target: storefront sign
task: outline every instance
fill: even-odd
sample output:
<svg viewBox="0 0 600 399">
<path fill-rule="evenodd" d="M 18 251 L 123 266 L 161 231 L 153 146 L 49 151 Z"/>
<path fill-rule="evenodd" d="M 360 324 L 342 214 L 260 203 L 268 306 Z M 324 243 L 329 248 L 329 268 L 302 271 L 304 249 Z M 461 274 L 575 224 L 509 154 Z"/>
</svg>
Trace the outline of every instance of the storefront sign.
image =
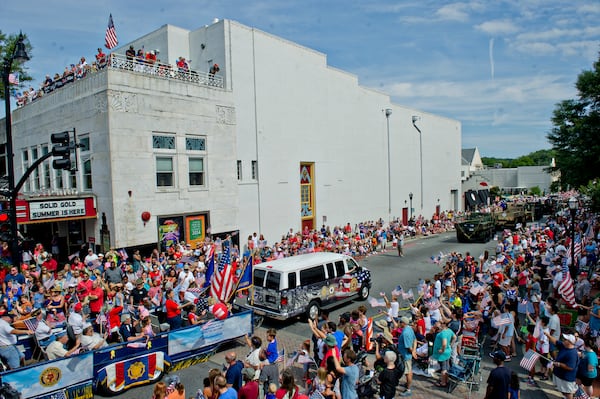
<svg viewBox="0 0 600 399">
<path fill-rule="evenodd" d="M 90 218 L 97 218 L 97 213 L 95 205 L 95 200 L 92 196 L 87 198 L 76 198 L 50 199 L 43 201 L 33 201 L 17 200 L 17 220 L 19 224 L 36 223 L 52 221 L 71 220 Z"/>
<path fill-rule="evenodd" d="M 29 207 L 29 220 L 51 219 L 65 217 L 70 217 L 85 216 L 86 212 L 84 200 L 62 200 L 58 201 L 30 202 Z"/>
</svg>

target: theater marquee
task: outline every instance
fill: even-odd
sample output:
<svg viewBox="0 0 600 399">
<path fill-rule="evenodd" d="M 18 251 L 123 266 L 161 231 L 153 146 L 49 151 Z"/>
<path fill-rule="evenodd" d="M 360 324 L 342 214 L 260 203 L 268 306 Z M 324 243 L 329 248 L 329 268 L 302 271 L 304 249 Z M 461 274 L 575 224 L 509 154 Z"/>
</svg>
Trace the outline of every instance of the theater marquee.
<svg viewBox="0 0 600 399">
<path fill-rule="evenodd" d="M 78 198 L 56 199 L 40 201 L 17 201 L 17 220 L 19 224 L 38 223 L 52 221 L 70 220 L 92 218 L 96 218 L 97 215 L 94 198 L 90 197 L 86 198 Z"/>
</svg>

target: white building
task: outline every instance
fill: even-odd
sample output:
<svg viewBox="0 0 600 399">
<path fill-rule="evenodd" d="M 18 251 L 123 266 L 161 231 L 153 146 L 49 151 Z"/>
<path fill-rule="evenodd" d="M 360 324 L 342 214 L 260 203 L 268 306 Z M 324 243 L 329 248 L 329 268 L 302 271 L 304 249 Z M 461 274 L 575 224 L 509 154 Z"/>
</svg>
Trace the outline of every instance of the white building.
<svg viewBox="0 0 600 399">
<path fill-rule="evenodd" d="M 388 94 L 360 86 L 356 76 L 329 66 L 324 54 L 227 19 L 191 32 L 168 24 L 118 50 L 109 67 L 59 89 L 13 112 L 13 132 L 17 181 L 31 162 L 49 150 L 50 134 L 75 128 L 79 140 L 86 146 L 79 151 L 79 170 L 71 174 L 53 171 L 46 161 L 21 191 L 24 212 L 19 219 L 33 233 L 43 238 L 56 231 L 70 251 L 84 242 L 100 243 L 101 215 L 105 215 L 111 246 L 128 247 L 156 243 L 162 237 L 180 233 L 183 240 L 201 240 L 209 227 L 212 234 L 239 231 L 242 245 L 251 232 L 263 233 L 271 244 L 284 232 L 306 226 L 336 225 L 399 216 L 406 220 L 412 212 L 429 217 L 438 209 L 458 209 L 461 186 L 461 122 L 391 103 Z M 147 68 L 122 57 L 130 44 L 136 48 L 157 49 L 162 63 L 174 65 L 180 55 L 190 60 L 193 75 L 157 67 Z M 35 219 L 32 209 L 55 206 L 64 211 L 64 203 L 85 208 L 76 219 L 69 215 Z M 206 73 L 216 62 L 221 70 L 214 78 Z"/>
</svg>

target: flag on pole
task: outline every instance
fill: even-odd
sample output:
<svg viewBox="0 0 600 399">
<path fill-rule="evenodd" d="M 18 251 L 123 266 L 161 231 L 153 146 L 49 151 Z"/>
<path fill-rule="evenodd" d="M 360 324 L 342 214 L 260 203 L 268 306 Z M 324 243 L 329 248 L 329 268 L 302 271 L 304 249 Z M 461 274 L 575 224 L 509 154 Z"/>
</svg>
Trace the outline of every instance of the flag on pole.
<svg viewBox="0 0 600 399">
<path fill-rule="evenodd" d="M 403 288 L 399 285 L 393 290 L 392 289 L 391 295 L 396 296 L 400 296 L 403 292 Z"/>
<path fill-rule="evenodd" d="M 525 369 L 529 371 L 531 371 L 535 365 L 537 361 L 541 356 L 540 354 L 530 349 L 524 355 L 520 363 L 520 366 Z"/>
<path fill-rule="evenodd" d="M 566 303 L 572 308 L 575 308 L 577 304 L 575 300 L 573 282 L 567 264 L 567 258 L 564 258 L 562 265 L 562 281 L 559 285 L 558 292 Z"/>
<path fill-rule="evenodd" d="M 111 49 L 115 48 L 118 44 L 117 36 L 116 33 L 113 21 L 112 14 L 110 14 L 109 17 L 108 25 L 105 36 L 105 47 L 109 49 Z"/>
<path fill-rule="evenodd" d="M 39 323 L 37 319 L 38 318 L 33 317 L 31 318 L 30 318 L 23 320 L 23 323 L 26 325 L 27 329 L 33 332 L 35 332 L 37 328 Z"/>
<path fill-rule="evenodd" d="M 405 300 L 410 299 L 414 299 L 414 295 L 412 289 L 409 289 L 409 291 L 405 293 L 403 290 L 401 294 L 402 295 L 402 299 Z"/>
<path fill-rule="evenodd" d="M 385 307 L 386 305 L 385 301 L 383 299 L 379 300 L 376 298 L 369 296 L 367 300 L 372 307 Z"/>
<path fill-rule="evenodd" d="M 496 328 L 501 326 L 510 324 L 512 322 L 510 314 L 506 313 L 502 313 L 492 319 L 492 325 L 496 327 Z"/>
<path fill-rule="evenodd" d="M 244 259 L 243 263 L 244 265 L 239 280 L 236 290 L 237 291 L 249 288 L 253 283 L 252 278 L 253 259 L 249 252 L 248 254 L 244 254 Z"/>
<path fill-rule="evenodd" d="M 214 271 L 214 266 L 215 258 L 214 260 L 215 250 L 214 245 L 211 245 L 206 255 L 206 262 L 205 281 L 204 286 L 207 287 L 210 285 Z"/>
<path fill-rule="evenodd" d="M 373 335 L 373 318 L 368 318 L 367 325 L 366 333 L 365 334 L 364 341 L 365 349 L 369 352 L 372 348 L 373 344 L 371 341 L 371 339 Z"/>
<path fill-rule="evenodd" d="M 18 73 L 10 73 L 9 76 L 9 84 L 14 85 L 18 85 L 20 84 L 19 75 Z"/>
<path fill-rule="evenodd" d="M 234 279 L 234 275 L 230 259 L 230 245 L 226 245 L 217 269 L 214 273 L 211 283 L 211 296 L 223 302 L 227 302 L 233 289 Z"/>
</svg>

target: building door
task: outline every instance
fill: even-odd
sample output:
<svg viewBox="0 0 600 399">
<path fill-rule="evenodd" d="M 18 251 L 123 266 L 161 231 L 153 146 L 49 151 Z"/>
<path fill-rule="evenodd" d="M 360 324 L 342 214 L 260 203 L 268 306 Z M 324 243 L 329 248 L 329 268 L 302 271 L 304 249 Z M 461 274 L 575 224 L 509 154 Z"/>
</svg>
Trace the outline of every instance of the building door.
<svg viewBox="0 0 600 399">
<path fill-rule="evenodd" d="M 300 163 L 300 201 L 301 223 L 302 232 L 307 229 L 312 230 L 315 225 L 315 209 L 314 186 L 314 163 Z"/>
</svg>

